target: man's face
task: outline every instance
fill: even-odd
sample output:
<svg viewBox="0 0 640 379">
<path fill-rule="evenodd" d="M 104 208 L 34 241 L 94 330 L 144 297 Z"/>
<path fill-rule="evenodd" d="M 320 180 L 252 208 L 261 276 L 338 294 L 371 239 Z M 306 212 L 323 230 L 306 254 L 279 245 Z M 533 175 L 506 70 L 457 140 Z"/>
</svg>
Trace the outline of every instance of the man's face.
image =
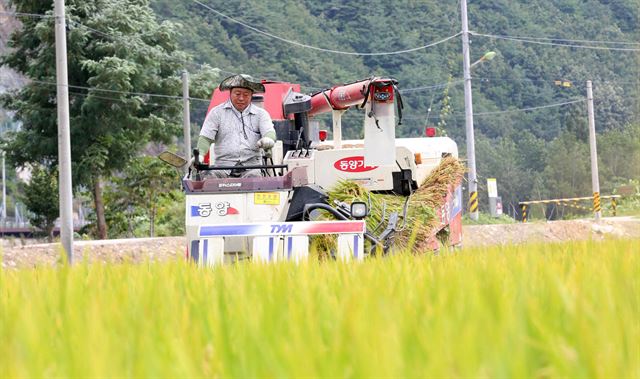
<svg viewBox="0 0 640 379">
<path fill-rule="evenodd" d="M 243 88 L 232 88 L 230 94 L 230 98 L 233 105 L 236 109 L 242 112 L 248 107 L 251 102 L 253 93 L 251 90 Z"/>
</svg>

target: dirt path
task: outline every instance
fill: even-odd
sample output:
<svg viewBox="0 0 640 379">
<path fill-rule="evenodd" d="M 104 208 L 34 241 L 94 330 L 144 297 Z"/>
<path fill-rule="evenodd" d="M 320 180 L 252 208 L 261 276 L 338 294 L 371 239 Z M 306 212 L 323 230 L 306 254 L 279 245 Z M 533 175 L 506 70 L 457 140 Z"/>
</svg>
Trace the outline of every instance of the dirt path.
<svg viewBox="0 0 640 379">
<path fill-rule="evenodd" d="M 588 220 L 557 221 L 522 224 L 472 225 L 463 227 L 463 245 L 467 247 L 532 242 L 560 242 L 558 241 L 615 238 L 640 238 L 640 219 L 628 217 L 606 218 L 599 223 Z M 163 238 L 150 238 L 95 241 L 74 241 L 74 260 L 78 262 L 85 259 L 92 262 L 141 262 L 146 260 L 163 261 L 174 259 L 182 259 L 185 253 L 185 241 L 183 237 L 167 237 Z M 1 268 L 18 268 L 56 265 L 63 254 L 60 243 L 21 246 L 19 240 L 3 240 L 0 246 Z"/>
<path fill-rule="evenodd" d="M 605 238 L 640 238 L 640 219 L 631 217 L 611 217 L 602 219 L 598 224 L 592 220 L 575 220 L 509 224 L 487 225 L 468 225 L 463 227 L 463 243 L 464 247 L 483 246 L 501 244 L 517 244 L 529 242 L 556 242 L 572 240 L 585 240 L 590 239 L 601 240 Z"/>
<path fill-rule="evenodd" d="M 146 260 L 157 261 L 163 261 L 182 258 L 185 253 L 185 237 L 164 237 L 162 238 L 151 238 L 85 241 L 74 241 L 74 261 L 79 262 L 86 259 L 91 262 L 141 262 Z M 2 261 L 1 266 L 10 268 L 25 267 L 33 267 L 45 265 L 49 266 L 58 264 L 64 254 L 60 243 L 56 243 L 19 246 L 4 246 L 1 251 Z"/>
</svg>

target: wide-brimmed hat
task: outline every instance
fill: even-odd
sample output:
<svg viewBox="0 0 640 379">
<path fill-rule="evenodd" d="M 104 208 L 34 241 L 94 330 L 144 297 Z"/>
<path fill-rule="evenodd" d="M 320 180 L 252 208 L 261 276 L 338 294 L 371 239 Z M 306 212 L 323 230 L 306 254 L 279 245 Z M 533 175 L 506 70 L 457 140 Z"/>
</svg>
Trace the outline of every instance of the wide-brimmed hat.
<svg viewBox="0 0 640 379">
<path fill-rule="evenodd" d="M 256 93 L 261 93 L 265 92 L 265 88 L 263 84 L 257 81 L 248 75 L 242 74 L 237 74 L 226 78 L 220 83 L 219 88 L 221 90 L 229 90 L 233 88 L 245 88 L 250 90 Z"/>
</svg>

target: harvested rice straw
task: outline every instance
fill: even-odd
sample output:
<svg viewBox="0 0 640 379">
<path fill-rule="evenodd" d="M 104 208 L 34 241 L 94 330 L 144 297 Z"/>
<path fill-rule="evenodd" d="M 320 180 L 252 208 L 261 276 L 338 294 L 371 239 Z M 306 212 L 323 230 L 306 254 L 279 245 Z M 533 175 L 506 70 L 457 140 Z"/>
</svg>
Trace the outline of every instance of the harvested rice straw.
<svg viewBox="0 0 640 379">
<path fill-rule="evenodd" d="M 435 234 L 438 221 L 434 210 L 441 205 L 449 189 L 454 188 L 461 182 L 465 169 L 464 165 L 457 159 L 453 157 L 445 157 L 440 163 L 428 176 L 421 185 L 409 198 L 406 221 L 400 220 L 398 227 L 406 226 L 395 236 L 395 247 L 402 249 L 414 245 L 414 241 L 425 242 Z M 384 230 L 390 213 L 395 212 L 402 216 L 406 197 L 374 193 L 351 181 L 340 181 L 328 193 L 331 205 L 336 200 L 347 203 L 355 201 L 371 202 L 370 214 L 367 218 L 367 229 L 377 235 Z M 318 253 L 325 252 L 335 246 L 335 239 L 328 236 L 315 237 L 313 245 Z"/>
</svg>

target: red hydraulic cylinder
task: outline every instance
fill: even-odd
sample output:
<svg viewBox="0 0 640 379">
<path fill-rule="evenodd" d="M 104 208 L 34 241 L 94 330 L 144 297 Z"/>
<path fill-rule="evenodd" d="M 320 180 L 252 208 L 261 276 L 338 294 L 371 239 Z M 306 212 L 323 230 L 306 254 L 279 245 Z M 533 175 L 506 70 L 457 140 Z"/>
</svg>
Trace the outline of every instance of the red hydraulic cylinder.
<svg viewBox="0 0 640 379">
<path fill-rule="evenodd" d="M 362 104 L 366 95 L 378 102 L 393 102 L 393 86 L 397 83 L 395 79 L 383 78 L 375 78 L 360 81 L 353 83 L 336 86 L 312 95 L 311 100 L 311 109 L 308 114 L 310 116 L 335 110 L 342 110 L 347 109 L 352 106 Z"/>
</svg>

